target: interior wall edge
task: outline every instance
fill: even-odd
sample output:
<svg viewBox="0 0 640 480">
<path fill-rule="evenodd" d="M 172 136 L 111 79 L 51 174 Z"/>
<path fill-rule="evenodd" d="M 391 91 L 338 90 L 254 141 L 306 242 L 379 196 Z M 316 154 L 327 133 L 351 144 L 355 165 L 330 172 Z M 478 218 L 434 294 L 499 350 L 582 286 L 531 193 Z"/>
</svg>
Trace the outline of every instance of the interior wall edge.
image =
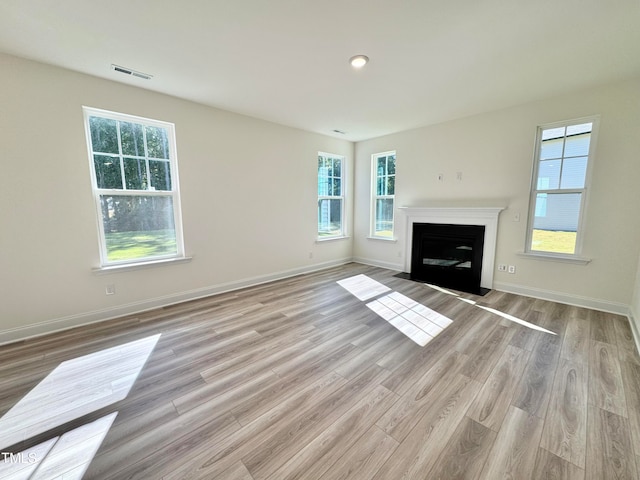
<svg viewBox="0 0 640 480">
<path fill-rule="evenodd" d="M 634 312 L 634 308 L 630 308 L 629 311 L 628 316 L 631 328 L 635 342 L 637 351 L 640 352 L 640 328 L 638 323 L 640 320 L 640 312 Z"/>
<path fill-rule="evenodd" d="M 262 284 L 331 268 L 355 261 L 350 257 L 339 259 L 253 277 L 226 283 L 211 286 L 117 306 L 110 308 L 81 313 L 0 331 L 0 346 L 67 330 L 77 327 L 109 320 L 127 315 L 135 314 L 180 303 Z"/>
</svg>

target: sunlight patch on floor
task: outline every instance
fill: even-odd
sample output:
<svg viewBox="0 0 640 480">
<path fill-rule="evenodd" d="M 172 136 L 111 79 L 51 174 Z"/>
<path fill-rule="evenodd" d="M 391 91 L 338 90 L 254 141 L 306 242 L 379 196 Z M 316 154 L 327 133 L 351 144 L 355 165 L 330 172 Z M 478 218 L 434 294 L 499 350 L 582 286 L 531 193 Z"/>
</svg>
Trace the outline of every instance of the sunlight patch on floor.
<svg viewBox="0 0 640 480">
<path fill-rule="evenodd" d="M 377 299 L 365 305 L 399 330 L 420 346 L 424 346 L 453 322 L 446 317 L 428 308 L 397 292 L 395 292 Z"/>
<path fill-rule="evenodd" d="M 392 325 L 420 346 L 424 346 L 428 343 L 445 328 L 453 322 L 448 318 L 398 292 L 393 292 L 365 304 L 366 306 Z M 373 298 L 392 289 L 362 274 L 336 282 L 362 301 Z"/>
<path fill-rule="evenodd" d="M 476 301 L 462 297 L 456 293 L 435 285 L 429 284 L 424 284 L 427 286 L 443 293 L 457 297 L 458 299 L 471 305 L 477 306 L 477 307 L 494 314 L 511 321 L 532 329 L 554 335 L 558 334 L 539 326 L 531 323 L 509 314 L 489 307 L 478 305 Z"/>
<path fill-rule="evenodd" d="M 336 282 L 360 300 L 364 301 L 391 290 L 390 288 L 363 274 L 354 276 Z"/>
<path fill-rule="evenodd" d="M 7 480 L 17 480 L 21 479 L 38 480 L 60 479 L 67 480 L 81 480 L 98 450 L 118 413 L 114 412 L 106 416 L 65 433 L 60 437 L 56 437 L 22 452 L 0 459 L 0 479 Z"/>
<path fill-rule="evenodd" d="M 0 449 L 16 444 L 121 400 L 126 397 L 155 346 L 161 334 L 159 334 L 63 362 L 11 408 L 0 420 Z"/>
</svg>

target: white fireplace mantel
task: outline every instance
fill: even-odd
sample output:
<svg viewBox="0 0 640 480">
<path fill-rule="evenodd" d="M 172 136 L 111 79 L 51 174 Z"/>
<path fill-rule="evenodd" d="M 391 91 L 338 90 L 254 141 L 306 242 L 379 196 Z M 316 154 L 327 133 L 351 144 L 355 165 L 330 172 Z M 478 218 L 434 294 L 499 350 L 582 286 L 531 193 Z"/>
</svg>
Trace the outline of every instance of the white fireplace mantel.
<svg viewBox="0 0 640 480">
<path fill-rule="evenodd" d="M 485 233 L 483 251 L 483 257 L 480 287 L 493 289 L 493 279 L 497 238 L 498 218 L 504 207 L 407 207 L 399 207 L 399 209 L 406 217 L 406 226 L 405 271 L 410 273 L 412 253 L 413 223 L 425 223 L 467 225 L 479 225 L 485 227 Z"/>
</svg>

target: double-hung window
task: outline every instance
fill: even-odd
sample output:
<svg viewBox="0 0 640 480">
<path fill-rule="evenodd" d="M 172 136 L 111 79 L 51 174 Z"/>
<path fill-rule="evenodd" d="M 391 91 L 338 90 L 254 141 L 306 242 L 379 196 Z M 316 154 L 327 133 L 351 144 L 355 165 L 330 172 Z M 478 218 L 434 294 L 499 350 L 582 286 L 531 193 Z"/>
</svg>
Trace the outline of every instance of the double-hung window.
<svg viewBox="0 0 640 480">
<path fill-rule="evenodd" d="M 574 257 L 580 254 L 583 230 L 583 222 L 589 175 L 593 158 L 594 142 L 598 118 L 593 117 L 569 122 L 546 125 L 538 128 L 529 216 L 526 251 L 531 253 L 548 254 L 557 256 Z"/>
<path fill-rule="evenodd" d="M 93 192 L 97 208 L 100 250 L 102 267 L 184 257 L 181 222 L 174 124 L 84 107 L 85 123 L 89 153 Z"/>
<path fill-rule="evenodd" d="M 392 239 L 394 234 L 394 215 L 395 193 L 396 159 L 396 151 L 376 154 L 372 155 L 372 209 L 371 232 L 372 237 Z"/>
<path fill-rule="evenodd" d="M 318 238 L 323 239 L 334 237 L 341 237 L 345 235 L 344 220 L 344 157 L 336 155 L 324 153 L 318 153 Z"/>
</svg>

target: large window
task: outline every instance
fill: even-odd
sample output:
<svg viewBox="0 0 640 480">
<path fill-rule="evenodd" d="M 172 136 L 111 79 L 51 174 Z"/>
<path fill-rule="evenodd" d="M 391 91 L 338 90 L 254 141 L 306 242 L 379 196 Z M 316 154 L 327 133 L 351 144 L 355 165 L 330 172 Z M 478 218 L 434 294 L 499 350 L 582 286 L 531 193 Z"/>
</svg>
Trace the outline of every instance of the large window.
<svg viewBox="0 0 640 480">
<path fill-rule="evenodd" d="M 320 153 L 318 155 L 318 236 L 320 239 L 333 237 L 340 237 L 345 235 L 344 226 L 344 157 L 330 154 Z"/>
<path fill-rule="evenodd" d="M 531 197 L 526 251 L 534 253 L 543 253 L 562 256 L 574 256 L 579 254 L 583 230 L 582 221 L 584 214 L 590 166 L 593 160 L 592 155 L 597 123 L 597 117 L 543 126 L 538 129 Z"/>
<path fill-rule="evenodd" d="M 395 192 L 396 160 L 396 152 L 386 152 L 372 155 L 372 212 L 371 233 L 372 237 L 386 238 L 391 239 L 394 233 L 394 214 Z"/>
<path fill-rule="evenodd" d="M 180 215 L 174 125 L 167 123 L 84 107 L 84 112 L 91 167 L 93 191 L 97 207 L 100 238 L 101 261 L 103 266 L 133 263 L 184 256 Z"/>
</svg>

